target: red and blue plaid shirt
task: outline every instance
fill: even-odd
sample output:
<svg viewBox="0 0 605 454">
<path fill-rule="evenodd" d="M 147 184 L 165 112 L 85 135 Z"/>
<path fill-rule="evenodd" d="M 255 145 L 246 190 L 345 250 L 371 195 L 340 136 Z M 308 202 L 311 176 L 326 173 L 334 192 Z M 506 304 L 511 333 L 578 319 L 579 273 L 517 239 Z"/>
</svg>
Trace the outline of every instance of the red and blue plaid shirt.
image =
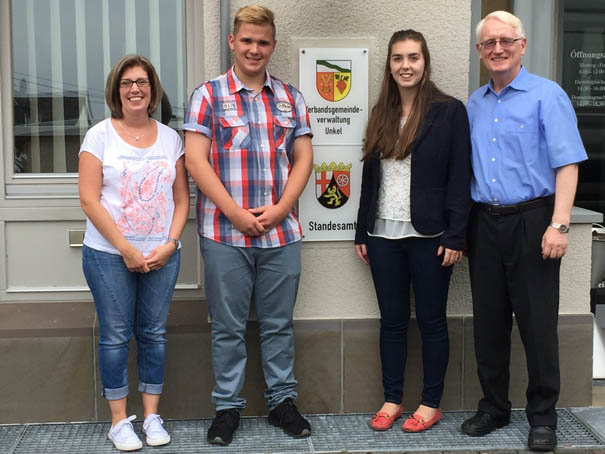
<svg viewBox="0 0 605 454">
<path fill-rule="evenodd" d="M 267 74 L 266 82 L 258 94 L 247 88 L 237 77 L 232 67 L 228 72 L 199 86 L 192 94 L 185 115 L 183 130 L 202 133 L 212 140 L 209 160 L 211 165 L 233 200 L 244 209 L 277 204 L 284 190 L 293 160 L 293 145 L 296 138 L 311 132 L 307 108 L 301 93 L 293 87 Z M 198 188 L 197 213 L 197 225 L 199 235 L 218 242 L 240 247 L 257 247 L 266 248 L 279 247 L 300 240 L 302 236 L 301 226 L 293 212 L 266 234 L 255 237 L 246 236 L 234 227 L 227 217 Z"/>
</svg>

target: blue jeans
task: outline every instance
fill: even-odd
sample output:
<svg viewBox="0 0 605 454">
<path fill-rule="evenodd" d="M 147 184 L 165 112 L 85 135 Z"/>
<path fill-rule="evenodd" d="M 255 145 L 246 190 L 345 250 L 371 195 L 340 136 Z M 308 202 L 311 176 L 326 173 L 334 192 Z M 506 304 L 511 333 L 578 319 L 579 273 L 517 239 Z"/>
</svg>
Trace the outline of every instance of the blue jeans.
<svg viewBox="0 0 605 454">
<path fill-rule="evenodd" d="M 369 237 L 367 247 L 371 270 L 381 315 L 380 328 L 380 347 L 385 401 L 397 404 L 401 403 L 403 390 L 404 372 L 407 354 L 407 332 L 410 315 L 410 283 L 414 290 L 416 316 L 422 338 L 423 384 L 421 404 L 438 409 L 443 392 L 445 375 L 449 357 L 449 341 L 446 316 L 447 298 L 452 267 L 441 267 L 443 255 L 437 256 L 440 238 L 410 238 L 391 240 L 378 237 Z"/>
<path fill-rule="evenodd" d="M 118 400 L 128 396 L 128 364 L 129 342 L 134 332 L 137 343 L 137 359 L 139 378 L 139 391 L 151 394 L 162 394 L 165 359 L 166 327 L 168 312 L 180 266 L 180 250 L 176 251 L 161 269 L 147 273 L 138 273 L 129 271 L 120 255 L 101 252 L 83 245 L 82 258 L 84 275 L 93 296 L 99 323 L 99 339 L 98 350 L 100 374 L 103 386 L 102 395 L 109 400 Z"/>
<path fill-rule="evenodd" d="M 265 395 L 269 409 L 273 409 L 287 398 L 296 398 L 296 381 L 293 374 L 294 358 L 294 346 L 292 320 L 301 269 L 300 255 L 301 241 L 281 247 L 272 248 L 236 247 L 201 238 L 200 245 L 205 264 L 205 281 L 209 312 L 212 322 L 212 354 L 215 382 L 212 399 L 217 411 L 229 408 L 244 409 L 246 400 L 238 396 L 243 386 L 246 358 L 245 333 L 251 302 L 254 302 L 259 325 L 262 366 L 266 386 Z"/>
</svg>

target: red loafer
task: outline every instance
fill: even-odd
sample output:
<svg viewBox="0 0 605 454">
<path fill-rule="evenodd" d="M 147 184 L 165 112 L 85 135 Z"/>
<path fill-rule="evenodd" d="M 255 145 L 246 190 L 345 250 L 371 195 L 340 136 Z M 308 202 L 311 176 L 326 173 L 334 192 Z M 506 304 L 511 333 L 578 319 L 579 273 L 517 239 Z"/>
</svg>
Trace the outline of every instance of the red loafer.
<svg viewBox="0 0 605 454">
<path fill-rule="evenodd" d="M 405 421 L 401 429 L 406 432 L 421 432 L 429 428 L 440 421 L 442 417 L 441 409 L 437 409 L 436 413 L 432 418 L 428 420 L 424 420 L 420 414 L 415 413 Z"/>
<path fill-rule="evenodd" d="M 381 431 L 385 431 L 391 428 L 395 420 L 399 419 L 402 416 L 403 410 L 402 406 L 400 405 L 396 413 L 392 417 L 386 412 L 379 412 L 374 415 L 370 422 L 370 427 L 374 430 Z"/>
</svg>

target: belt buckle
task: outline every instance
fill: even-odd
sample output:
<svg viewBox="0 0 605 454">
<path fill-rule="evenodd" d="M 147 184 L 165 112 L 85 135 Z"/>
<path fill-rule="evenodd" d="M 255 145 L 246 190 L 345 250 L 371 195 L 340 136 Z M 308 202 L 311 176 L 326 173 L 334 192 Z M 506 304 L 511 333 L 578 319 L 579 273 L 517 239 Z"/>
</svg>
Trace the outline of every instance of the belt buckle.
<svg viewBox="0 0 605 454">
<path fill-rule="evenodd" d="M 488 205 L 488 213 L 493 216 L 500 216 L 501 214 L 500 212 L 496 211 L 494 207 L 490 205 Z"/>
</svg>

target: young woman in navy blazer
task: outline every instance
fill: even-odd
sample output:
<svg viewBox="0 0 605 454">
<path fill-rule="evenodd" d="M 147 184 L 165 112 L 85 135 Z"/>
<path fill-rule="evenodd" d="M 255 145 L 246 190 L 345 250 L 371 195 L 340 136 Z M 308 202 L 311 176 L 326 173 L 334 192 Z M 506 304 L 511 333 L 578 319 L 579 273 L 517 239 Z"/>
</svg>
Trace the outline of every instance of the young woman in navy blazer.
<svg viewBox="0 0 605 454">
<path fill-rule="evenodd" d="M 465 107 L 461 102 L 441 92 L 430 79 L 431 68 L 428 47 L 422 34 L 412 30 L 397 31 L 391 38 L 379 99 L 373 109 L 367 126 L 363 154 L 363 176 L 355 242 L 356 252 L 363 262 L 370 265 L 381 315 L 380 346 L 385 402 L 369 423 L 374 430 L 387 430 L 403 413 L 402 401 L 403 381 L 407 347 L 407 331 L 410 315 L 410 285 L 414 288 L 416 317 L 421 333 L 424 376 L 422 396 L 417 410 L 403 423 L 402 430 L 410 432 L 421 432 L 441 420 L 440 404 L 449 354 L 449 343 L 446 316 L 448 288 L 453 264 L 461 261 L 464 244 L 464 234 L 471 203 L 469 186 L 471 174 L 469 127 Z"/>
</svg>

